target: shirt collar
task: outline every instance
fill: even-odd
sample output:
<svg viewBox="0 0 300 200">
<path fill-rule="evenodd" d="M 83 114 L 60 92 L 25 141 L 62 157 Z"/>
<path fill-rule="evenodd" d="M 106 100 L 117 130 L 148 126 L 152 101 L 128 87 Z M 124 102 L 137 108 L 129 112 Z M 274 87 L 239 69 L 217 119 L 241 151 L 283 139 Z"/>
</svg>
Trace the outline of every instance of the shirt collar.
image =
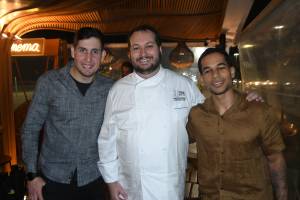
<svg viewBox="0 0 300 200">
<path fill-rule="evenodd" d="M 65 66 L 65 67 L 60 69 L 59 72 L 61 78 L 64 79 L 69 79 L 71 78 L 70 75 L 71 77 L 70 73 L 71 67 L 72 67 L 74 63 L 73 61 L 69 61 Z"/>
<path fill-rule="evenodd" d="M 223 116 L 226 115 L 242 110 L 246 109 L 248 107 L 248 103 L 246 99 L 246 94 L 244 94 L 240 92 L 235 89 L 234 90 L 234 102 L 232 106 L 223 114 Z M 205 110 L 209 113 L 211 113 L 219 115 L 219 113 L 216 109 L 216 107 L 211 97 L 207 99 L 206 99 L 203 105 L 204 110 Z"/>
</svg>

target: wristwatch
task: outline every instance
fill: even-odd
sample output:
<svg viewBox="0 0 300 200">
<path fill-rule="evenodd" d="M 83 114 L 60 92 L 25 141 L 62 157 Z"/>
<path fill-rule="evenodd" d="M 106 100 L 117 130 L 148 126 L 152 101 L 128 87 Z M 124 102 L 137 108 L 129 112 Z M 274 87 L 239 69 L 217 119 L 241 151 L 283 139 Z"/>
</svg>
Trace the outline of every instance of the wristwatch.
<svg viewBox="0 0 300 200">
<path fill-rule="evenodd" d="M 35 178 L 39 176 L 38 173 L 36 173 L 28 172 L 26 175 L 26 180 L 31 181 Z"/>
</svg>

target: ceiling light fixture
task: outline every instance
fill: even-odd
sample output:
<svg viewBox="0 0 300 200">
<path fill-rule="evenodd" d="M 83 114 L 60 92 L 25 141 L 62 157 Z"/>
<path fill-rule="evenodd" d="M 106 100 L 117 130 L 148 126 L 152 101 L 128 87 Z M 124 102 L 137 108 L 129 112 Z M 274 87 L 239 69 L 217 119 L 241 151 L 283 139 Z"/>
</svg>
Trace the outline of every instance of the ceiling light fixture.
<svg viewBox="0 0 300 200">
<path fill-rule="evenodd" d="M 8 35 L 6 33 L 2 33 L 2 37 L 4 38 L 8 38 Z"/>
<path fill-rule="evenodd" d="M 189 68 L 194 62 L 194 55 L 192 51 L 188 48 L 185 42 L 179 42 L 175 49 L 174 49 L 170 52 L 169 59 L 171 65 L 176 68 L 181 69 Z"/>
<path fill-rule="evenodd" d="M 255 46 L 252 44 L 246 44 L 241 47 L 243 48 L 251 48 Z"/>
<path fill-rule="evenodd" d="M 21 40 L 23 39 L 19 36 L 17 35 L 13 36 L 16 38 L 14 39 Z"/>
<path fill-rule="evenodd" d="M 273 29 L 277 29 L 277 30 L 285 28 L 284 27 L 284 25 L 278 25 L 273 27 L 275 28 Z"/>
</svg>

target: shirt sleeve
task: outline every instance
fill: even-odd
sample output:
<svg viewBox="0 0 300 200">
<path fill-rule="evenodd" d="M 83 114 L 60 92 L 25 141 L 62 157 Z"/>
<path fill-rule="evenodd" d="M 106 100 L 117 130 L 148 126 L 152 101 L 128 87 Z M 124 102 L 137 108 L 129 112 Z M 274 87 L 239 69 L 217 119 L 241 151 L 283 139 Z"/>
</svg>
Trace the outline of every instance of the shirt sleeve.
<svg viewBox="0 0 300 200">
<path fill-rule="evenodd" d="M 192 102 L 192 106 L 194 106 L 200 103 L 200 104 L 204 103 L 205 99 L 204 95 L 201 93 L 199 89 L 194 82 L 191 82 L 192 91 L 192 95 L 193 93 L 194 95 Z"/>
<path fill-rule="evenodd" d="M 263 115 L 264 117 L 262 121 L 263 122 L 263 126 L 261 134 L 262 139 L 262 143 L 263 149 L 266 155 L 268 155 L 279 152 L 283 151 L 285 147 L 282 136 L 280 130 L 279 124 L 279 120 L 276 118 L 275 114 L 271 108 L 272 107 L 268 107 Z"/>
<path fill-rule="evenodd" d="M 38 79 L 35 91 L 29 108 L 24 122 L 22 128 L 22 137 L 21 135 L 22 143 L 22 156 L 28 172 L 37 172 L 38 148 L 39 142 L 40 132 L 46 119 L 49 108 L 48 101 L 48 92 L 49 82 L 47 77 L 45 75 Z"/>
<path fill-rule="evenodd" d="M 109 183 L 118 181 L 118 165 L 119 167 L 118 159 L 116 143 L 117 133 L 117 129 L 114 118 L 113 113 L 113 100 L 111 91 L 110 91 L 107 99 L 104 117 L 104 119 L 98 139 L 98 144 L 99 156 L 98 167 L 103 178 L 106 183 Z"/>
<path fill-rule="evenodd" d="M 196 140 L 193 134 L 194 133 L 193 128 L 192 119 L 193 107 L 190 112 L 188 117 L 188 121 L 186 127 L 189 139 L 189 143 L 197 142 L 196 141 Z"/>
</svg>

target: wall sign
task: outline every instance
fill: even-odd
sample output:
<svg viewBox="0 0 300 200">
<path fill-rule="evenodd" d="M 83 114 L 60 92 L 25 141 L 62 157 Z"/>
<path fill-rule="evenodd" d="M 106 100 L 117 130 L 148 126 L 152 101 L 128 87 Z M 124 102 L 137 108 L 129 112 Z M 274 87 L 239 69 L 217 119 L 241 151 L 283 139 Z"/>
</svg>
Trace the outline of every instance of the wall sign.
<svg viewBox="0 0 300 200">
<path fill-rule="evenodd" d="M 43 56 L 45 51 L 45 38 L 27 38 L 29 39 L 24 38 L 26 39 L 18 40 L 18 41 L 13 43 L 11 47 L 11 56 Z"/>
</svg>

